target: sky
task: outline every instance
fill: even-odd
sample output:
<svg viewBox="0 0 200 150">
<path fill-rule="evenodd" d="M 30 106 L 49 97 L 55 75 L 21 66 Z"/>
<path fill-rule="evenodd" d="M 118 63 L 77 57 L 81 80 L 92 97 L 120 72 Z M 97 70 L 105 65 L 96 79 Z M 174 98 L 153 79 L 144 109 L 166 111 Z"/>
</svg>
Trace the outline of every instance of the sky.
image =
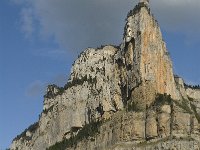
<svg viewBox="0 0 200 150">
<path fill-rule="evenodd" d="M 31 124 L 37 121 L 40 113 L 42 111 L 43 97 L 47 85 L 52 83 L 62 86 L 66 83 L 70 73 L 71 65 L 81 51 L 88 47 L 96 47 L 107 44 L 119 45 L 122 40 L 123 30 L 126 16 L 129 10 L 132 9 L 138 0 L 49 0 L 1 0 L 0 3 L 0 150 L 4 150 L 10 145 L 13 138 L 19 134 Z M 200 0 L 150 0 L 151 10 L 158 21 L 160 26 L 174 65 L 174 73 L 184 78 L 185 82 L 189 84 L 200 84 L 200 67 L 199 63 L 200 51 Z"/>
</svg>

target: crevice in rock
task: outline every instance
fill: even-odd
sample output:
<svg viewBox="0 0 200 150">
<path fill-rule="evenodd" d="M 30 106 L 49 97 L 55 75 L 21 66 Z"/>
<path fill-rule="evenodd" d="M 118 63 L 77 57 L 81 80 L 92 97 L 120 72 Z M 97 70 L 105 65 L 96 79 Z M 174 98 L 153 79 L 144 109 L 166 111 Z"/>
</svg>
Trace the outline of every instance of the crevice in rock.
<svg viewBox="0 0 200 150">
<path fill-rule="evenodd" d="M 170 106 L 171 110 L 170 117 L 171 115 L 170 120 L 170 139 L 174 138 L 173 137 L 173 133 L 172 135 L 174 123 L 174 104 L 172 100 Z"/>
</svg>

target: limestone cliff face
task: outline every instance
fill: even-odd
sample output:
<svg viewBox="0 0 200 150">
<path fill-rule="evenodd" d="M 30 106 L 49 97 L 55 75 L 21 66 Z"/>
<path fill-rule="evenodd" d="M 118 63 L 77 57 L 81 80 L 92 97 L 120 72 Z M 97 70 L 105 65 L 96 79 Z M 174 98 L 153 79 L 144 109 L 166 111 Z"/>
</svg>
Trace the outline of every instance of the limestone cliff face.
<svg viewBox="0 0 200 150">
<path fill-rule="evenodd" d="M 137 99 L 141 104 L 141 101 L 147 101 L 143 103 L 149 104 L 155 99 L 154 95 L 157 93 L 166 93 L 171 95 L 175 99 L 181 99 L 176 88 L 174 79 L 173 74 L 172 63 L 167 50 L 165 42 L 163 41 L 161 32 L 157 22 L 154 18 L 150 11 L 149 5 L 146 0 L 146 3 L 144 2 L 139 3 L 134 9 L 130 11 L 126 20 L 127 20 L 125 28 L 124 40 L 122 44 L 122 50 L 124 54 L 126 67 L 128 72 L 128 79 L 127 83 L 130 87 L 130 91 L 132 91 L 132 97 Z M 139 98 L 138 99 L 137 92 L 143 93 L 143 97 Z"/>
<path fill-rule="evenodd" d="M 81 149 L 98 150 L 123 150 L 158 149 L 200 149 L 199 143 L 200 101 L 200 90 L 185 86 L 183 79 L 177 76 L 174 77 L 172 63 L 170 58 L 158 24 L 154 18 L 150 11 L 148 0 L 141 0 L 139 4 L 132 10 L 128 14 L 126 22 L 123 41 L 119 47 L 109 45 L 98 48 L 89 48 L 82 52 L 72 66 L 70 78 L 64 87 L 59 87 L 55 85 L 49 85 L 45 94 L 43 110 L 39 117 L 39 121 L 29 127 L 20 135 L 14 139 L 11 146 L 11 150 L 43 150 L 55 144 L 77 136 L 83 130 L 89 125 L 99 121 L 103 122 L 99 128 L 99 132 L 92 137 L 90 136 L 81 140 L 71 147 L 62 147 L 62 149 L 70 149 L 83 150 Z"/>
<path fill-rule="evenodd" d="M 54 85 L 52 85 L 47 88 L 47 92 L 44 99 L 44 104 L 43 111 L 41 114 L 38 127 L 35 129 L 34 134 L 30 134 L 28 140 L 26 140 L 26 135 L 19 137 L 15 140 L 13 142 L 11 149 L 16 149 L 17 146 L 20 149 L 28 149 L 26 150 L 34 149 L 44 149 L 56 143 L 57 142 L 70 137 L 70 132 L 72 128 L 80 128 L 86 124 L 101 117 L 102 118 L 108 118 L 115 112 L 123 109 L 123 103 L 121 94 L 121 90 L 119 85 L 120 79 L 120 71 L 117 64 L 115 64 L 114 56 L 118 49 L 112 46 L 106 46 L 101 48 L 97 49 L 88 48 L 83 52 L 75 62 L 72 68 L 71 73 L 70 79 L 64 88 L 60 88 Z"/>
</svg>

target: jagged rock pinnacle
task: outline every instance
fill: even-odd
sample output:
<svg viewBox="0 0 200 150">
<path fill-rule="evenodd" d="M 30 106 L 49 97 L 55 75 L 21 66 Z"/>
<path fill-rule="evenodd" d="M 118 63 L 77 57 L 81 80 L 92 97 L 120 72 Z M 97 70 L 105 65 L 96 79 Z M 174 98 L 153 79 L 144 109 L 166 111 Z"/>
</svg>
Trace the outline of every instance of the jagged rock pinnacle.
<svg viewBox="0 0 200 150">
<path fill-rule="evenodd" d="M 196 149 L 200 149 L 199 138 L 200 140 L 200 133 L 199 129 L 200 123 L 200 89 L 194 89 L 189 86 L 185 85 L 183 80 L 179 76 L 174 77 L 172 62 L 168 52 L 159 26 L 149 8 L 149 0 L 138 0 L 139 2 L 127 15 L 122 44 L 119 46 L 108 45 L 97 48 L 88 48 L 80 54 L 78 58 L 74 63 L 72 67 L 69 79 L 64 87 L 59 87 L 55 85 L 49 85 L 44 98 L 43 110 L 39 116 L 39 120 L 24 131 L 13 140 L 10 150 L 30 150 L 45 149 L 50 150 L 54 149 L 85 150 L 101 150 L 110 149 L 119 150 L 123 149 L 130 150 L 135 149 L 139 150 L 164 149 L 174 149 L 179 150 Z"/>
</svg>

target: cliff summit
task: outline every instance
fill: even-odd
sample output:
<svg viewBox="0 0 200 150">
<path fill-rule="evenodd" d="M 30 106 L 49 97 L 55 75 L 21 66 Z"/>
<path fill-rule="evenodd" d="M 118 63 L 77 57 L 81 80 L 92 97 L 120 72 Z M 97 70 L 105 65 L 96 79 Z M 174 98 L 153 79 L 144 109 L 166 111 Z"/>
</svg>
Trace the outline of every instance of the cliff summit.
<svg viewBox="0 0 200 150">
<path fill-rule="evenodd" d="M 149 0 L 140 0 L 140 2 L 128 13 L 124 30 L 123 40 L 119 46 L 106 45 L 99 48 L 88 48 L 80 54 L 78 58 L 74 63 L 71 70 L 70 78 L 64 87 L 59 87 L 55 85 L 48 85 L 44 100 L 43 110 L 40 115 L 38 122 L 32 125 L 14 139 L 10 148 L 12 150 L 66 150 L 70 149 L 79 150 L 159 150 L 171 149 L 178 150 L 200 149 L 200 87 L 195 88 L 185 84 L 182 78 L 174 74 L 171 60 L 158 23 L 152 14 L 150 10 Z"/>
</svg>

